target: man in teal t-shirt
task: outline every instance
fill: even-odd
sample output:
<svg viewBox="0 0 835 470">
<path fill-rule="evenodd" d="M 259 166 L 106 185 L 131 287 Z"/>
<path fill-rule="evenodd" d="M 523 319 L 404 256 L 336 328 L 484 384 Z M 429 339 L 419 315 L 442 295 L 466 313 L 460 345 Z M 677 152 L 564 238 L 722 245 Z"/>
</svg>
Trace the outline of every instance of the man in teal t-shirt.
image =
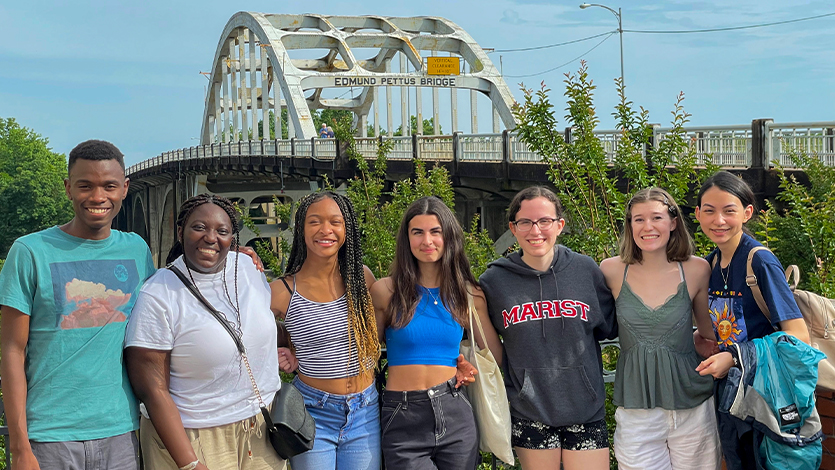
<svg viewBox="0 0 835 470">
<path fill-rule="evenodd" d="M 138 469 L 138 444 L 132 431 L 138 428 L 138 407 L 123 365 L 122 350 L 126 323 L 141 285 L 154 271 L 151 253 L 139 235 L 111 230 L 111 222 L 118 213 L 129 186 L 122 153 L 110 142 L 92 140 L 81 143 L 70 152 L 65 190 L 74 208 L 74 217 L 69 223 L 19 238 L 12 246 L 0 276 L 0 323 L 2 334 L 2 363 L 0 370 L 13 464 L 16 469 L 62 469 L 77 468 Z"/>
</svg>

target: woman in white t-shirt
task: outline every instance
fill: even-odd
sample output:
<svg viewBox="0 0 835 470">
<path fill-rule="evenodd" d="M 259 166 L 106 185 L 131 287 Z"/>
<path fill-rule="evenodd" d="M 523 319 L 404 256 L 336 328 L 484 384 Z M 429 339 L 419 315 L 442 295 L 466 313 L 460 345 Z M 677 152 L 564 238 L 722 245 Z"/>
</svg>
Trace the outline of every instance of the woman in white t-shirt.
<svg viewBox="0 0 835 470">
<path fill-rule="evenodd" d="M 285 465 L 268 442 L 268 435 L 252 383 L 232 336 L 170 269 L 161 269 L 144 284 L 134 307 L 127 326 L 125 357 L 130 380 L 136 394 L 143 404 L 140 435 L 143 458 L 148 469 L 283 469 Z M 168 257 L 168 262 L 185 274 L 215 309 L 223 313 L 245 346 L 254 379 L 265 403 L 271 403 L 280 386 L 276 326 L 270 307 L 270 289 L 265 277 L 248 259 L 239 263 L 236 251 L 240 227 L 234 207 L 227 198 L 203 194 L 189 199 L 183 204 L 177 220 L 178 240 Z"/>
</svg>

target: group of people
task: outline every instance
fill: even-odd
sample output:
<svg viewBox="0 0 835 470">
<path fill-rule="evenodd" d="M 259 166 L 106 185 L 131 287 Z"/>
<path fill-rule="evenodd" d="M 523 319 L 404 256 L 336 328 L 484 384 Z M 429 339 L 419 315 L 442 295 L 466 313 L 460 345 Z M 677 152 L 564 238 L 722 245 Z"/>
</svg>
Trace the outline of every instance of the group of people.
<svg viewBox="0 0 835 470">
<path fill-rule="evenodd" d="M 320 128 L 319 131 L 319 137 L 322 138 L 335 138 L 335 134 L 333 129 L 331 126 L 327 126 L 326 123 L 322 123 Z"/>
<path fill-rule="evenodd" d="M 362 262 L 361 233 L 349 199 L 327 190 L 304 197 L 296 208 L 292 247 L 283 276 L 268 284 L 253 254 L 238 251 L 241 222 L 230 200 L 206 193 L 185 201 L 176 220 L 177 241 L 166 259 L 170 268 L 155 271 L 148 248 L 139 236 L 110 229 L 128 189 L 122 153 L 108 142 L 87 141 L 70 152 L 66 188 L 76 216 L 68 223 L 17 239 L 0 274 L 3 391 L 14 469 L 139 468 L 140 454 L 146 469 L 275 469 L 287 466 L 270 446 L 259 403 L 270 403 L 282 385 L 277 371 L 296 372 L 294 383 L 317 427 L 313 449 L 289 459 L 292 470 L 472 469 L 479 463 L 479 437 L 471 405 L 462 390 L 477 371 L 459 355 L 459 344 L 474 314 L 485 329 L 473 339 L 502 365 L 511 415 L 511 441 L 523 469 L 603 470 L 610 465 L 600 340 L 621 337 L 614 396 L 616 410 L 615 454 L 622 469 L 719 469 L 723 453 L 729 470 L 755 468 L 755 443 L 745 423 L 714 408 L 734 359 L 727 346 L 766 336 L 778 328 L 808 343 L 808 332 L 784 280 L 781 265 L 770 252 L 760 252 L 753 267 L 772 313 L 769 325 L 744 283 L 747 254 L 757 243 L 743 228 L 754 213 L 754 195 L 744 181 L 725 171 L 711 176 L 699 190 L 696 215 L 703 232 L 718 246 L 706 260 L 694 256 L 694 244 L 676 200 L 660 187 L 641 190 L 629 200 L 618 255 L 600 263 L 557 243 L 565 223 L 560 199 L 544 186 L 521 190 L 508 207 L 508 224 L 520 249 L 492 263 L 477 281 L 465 255 L 463 230 L 450 209 L 437 197 L 422 197 L 407 207 L 396 236 L 396 252 L 389 276 L 378 280 Z M 388 366 L 385 390 L 379 395 L 374 383 L 382 344 L 386 345 Z M 288 331 L 292 345 L 279 344 L 276 320 Z M 198 295 L 226 317 L 214 319 Z M 244 344 L 245 358 L 233 338 Z"/>
</svg>

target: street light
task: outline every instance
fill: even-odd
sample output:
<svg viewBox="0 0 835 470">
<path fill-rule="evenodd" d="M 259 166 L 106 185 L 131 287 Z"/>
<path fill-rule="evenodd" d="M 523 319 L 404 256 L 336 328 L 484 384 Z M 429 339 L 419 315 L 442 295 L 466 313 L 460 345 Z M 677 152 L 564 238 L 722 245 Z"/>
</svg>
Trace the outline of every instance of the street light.
<svg viewBox="0 0 835 470">
<path fill-rule="evenodd" d="M 622 20 L 621 7 L 617 11 L 607 6 L 599 4 L 592 4 L 584 3 L 579 6 L 582 10 L 591 7 L 600 7 L 605 9 L 611 12 L 617 18 L 618 22 L 618 31 L 620 39 L 620 56 L 621 78 L 621 85 L 624 85 L 623 46 L 623 35 Z"/>
</svg>

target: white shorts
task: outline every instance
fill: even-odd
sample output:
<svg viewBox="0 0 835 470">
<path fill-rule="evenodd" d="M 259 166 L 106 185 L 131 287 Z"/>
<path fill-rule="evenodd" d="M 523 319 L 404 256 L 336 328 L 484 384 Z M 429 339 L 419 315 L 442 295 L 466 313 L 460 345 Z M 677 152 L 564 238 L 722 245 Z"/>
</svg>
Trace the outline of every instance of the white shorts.
<svg viewBox="0 0 835 470">
<path fill-rule="evenodd" d="M 614 451 L 620 470 L 719 470 L 721 463 L 721 451 L 715 415 L 714 398 L 710 398 L 695 408 L 680 410 L 666 410 L 661 408 L 645 409 L 626 409 L 618 407 L 615 414 L 617 425 L 614 435 Z"/>
</svg>

